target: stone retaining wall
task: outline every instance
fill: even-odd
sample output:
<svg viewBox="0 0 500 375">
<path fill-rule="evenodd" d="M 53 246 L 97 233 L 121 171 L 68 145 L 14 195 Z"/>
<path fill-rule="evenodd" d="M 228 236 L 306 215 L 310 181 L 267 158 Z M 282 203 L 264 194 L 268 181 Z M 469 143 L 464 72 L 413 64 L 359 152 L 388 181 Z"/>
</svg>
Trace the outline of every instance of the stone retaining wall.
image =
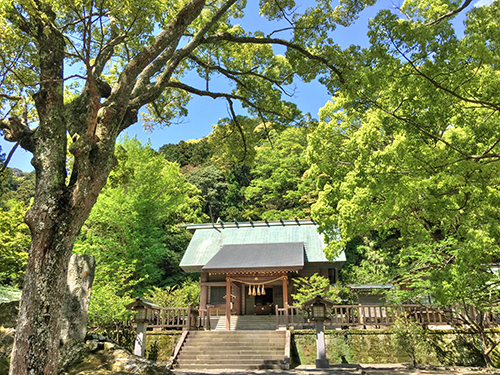
<svg viewBox="0 0 500 375">
<path fill-rule="evenodd" d="M 339 330 L 337 331 L 326 331 L 327 356 L 331 364 L 342 363 L 401 363 L 410 361 L 408 354 L 397 345 L 395 334 L 392 330 Z M 484 365 L 484 360 L 477 335 L 465 330 L 427 330 L 424 335 L 425 339 L 418 346 L 419 350 L 418 355 L 421 363 L 430 365 L 465 366 L 479 366 Z M 316 353 L 315 333 L 309 330 L 295 331 L 293 337 L 295 349 L 295 361 L 301 364 L 314 364 Z M 492 358 L 496 365 L 500 367 L 500 354 L 498 350 L 493 353 Z M 500 334 L 497 330 L 489 332 L 500 341 Z"/>
</svg>

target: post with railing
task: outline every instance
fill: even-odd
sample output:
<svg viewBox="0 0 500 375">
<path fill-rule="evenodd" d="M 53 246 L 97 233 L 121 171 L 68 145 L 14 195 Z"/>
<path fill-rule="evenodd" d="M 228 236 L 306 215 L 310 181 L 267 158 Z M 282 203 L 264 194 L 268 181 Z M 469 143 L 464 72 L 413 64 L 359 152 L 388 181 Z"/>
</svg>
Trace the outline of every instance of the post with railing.
<svg viewBox="0 0 500 375">
<path fill-rule="evenodd" d="M 289 325 L 289 308 L 288 303 L 285 303 L 285 321 L 284 321 L 286 329 L 288 329 Z"/>
<path fill-rule="evenodd" d="M 210 308 L 205 308 L 207 309 L 199 309 L 199 320 L 200 318 L 199 326 L 203 328 L 205 330 L 211 330 L 211 324 L 210 320 L 211 316 L 210 312 Z"/>
<path fill-rule="evenodd" d="M 185 327 L 183 327 L 183 329 L 188 331 L 191 330 L 192 323 L 191 321 L 192 313 L 191 304 L 188 304 L 187 311 L 187 323 Z"/>
</svg>

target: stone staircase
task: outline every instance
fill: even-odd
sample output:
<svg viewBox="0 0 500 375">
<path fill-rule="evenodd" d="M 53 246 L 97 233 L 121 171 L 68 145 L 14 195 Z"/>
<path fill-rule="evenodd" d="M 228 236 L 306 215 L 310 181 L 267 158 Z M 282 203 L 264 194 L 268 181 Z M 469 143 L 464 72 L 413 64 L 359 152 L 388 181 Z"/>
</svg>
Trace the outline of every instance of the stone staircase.
<svg viewBox="0 0 500 375">
<path fill-rule="evenodd" d="M 261 330 L 266 331 L 271 331 L 276 330 L 276 317 L 273 315 L 232 315 L 230 321 L 230 330 L 253 330 L 257 331 Z M 226 331 L 226 318 L 223 316 L 221 316 L 215 329 L 217 331 Z"/>
<path fill-rule="evenodd" d="M 287 369 L 288 365 L 285 361 L 285 345 L 286 331 L 190 331 L 174 363 L 173 367 L 180 370 L 213 369 Z"/>
</svg>

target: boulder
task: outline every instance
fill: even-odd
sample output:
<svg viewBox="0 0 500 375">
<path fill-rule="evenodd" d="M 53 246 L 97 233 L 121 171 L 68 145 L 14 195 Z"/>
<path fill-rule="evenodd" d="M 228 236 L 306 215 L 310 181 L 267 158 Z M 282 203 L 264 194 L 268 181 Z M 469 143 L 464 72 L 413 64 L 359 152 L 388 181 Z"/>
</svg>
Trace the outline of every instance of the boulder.
<svg viewBox="0 0 500 375">
<path fill-rule="evenodd" d="M 86 341 L 85 345 L 90 353 L 79 363 L 73 366 L 71 369 L 64 373 L 64 375 L 80 375 L 103 374 L 131 374 L 154 375 L 170 375 L 173 373 L 165 367 L 156 365 L 154 362 L 148 360 L 134 355 L 125 349 L 109 341 L 101 341 L 101 338 L 92 338 Z"/>
<path fill-rule="evenodd" d="M 67 290 L 63 304 L 61 331 L 61 342 L 59 364 L 59 368 L 63 370 L 69 368 L 90 353 L 84 342 L 86 334 L 88 310 L 91 288 L 94 280 L 95 262 L 94 257 L 90 255 L 73 254 L 68 265 L 67 282 Z"/>
<path fill-rule="evenodd" d="M 10 354 L 11 354 L 14 341 L 14 337 L 15 331 L 13 328 L 5 328 L 0 325 L 0 374 L 8 374 L 9 362 Z"/>
</svg>

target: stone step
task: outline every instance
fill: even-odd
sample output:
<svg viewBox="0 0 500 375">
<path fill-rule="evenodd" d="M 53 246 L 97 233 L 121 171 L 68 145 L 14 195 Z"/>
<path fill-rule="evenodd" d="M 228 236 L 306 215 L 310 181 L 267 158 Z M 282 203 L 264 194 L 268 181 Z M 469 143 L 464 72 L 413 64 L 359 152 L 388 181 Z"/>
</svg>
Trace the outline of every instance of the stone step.
<svg viewBox="0 0 500 375">
<path fill-rule="evenodd" d="M 203 355 L 201 356 L 184 356 L 175 361 L 179 364 L 208 363 L 223 363 L 247 363 L 245 364 L 254 363 L 283 363 L 283 355 L 279 355 L 267 356 L 265 360 L 262 360 L 260 357 L 243 355 L 229 356 L 224 356 L 219 358 L 215 358 L 212 356 Z"/>
<path fill-rule="evenodd" d="M 228 351 L 243 350 L 281 350 L 281 348 L 284 348 L 284 344 L 277 343 L 268 345 L 264 344 L 257 345 L 241 343 L 233 343 L 213 345 L 193 344 L 188 343 L 184 345 L 185 349 L 211 352 L 216 351 L 220 351 L 221 348 L 227 349 Z"/>
<path fill-rule="evenodd" d="M 195 345 L 188 345 L 183 347 L 183 351 L 188 352 L 194 351 L 202 354 L 207 353 L 220 353 L 222 349 L 227 352 L 254 351 L 259 351 L 263 350 L 268 351 L 275 351 L 284 350 L 284 344 L 266 345 L 243 345 L 218 345 L 214 348 L 213 346 Z"/>
<path fill-rule="evenodd" d="M 233 330 L 276 330 L 276 316 L 246 315 L 235 315 L 231 316 L 230 323 L 230 329 Z M 225 316 L 218 320 L 218 324 L 215 330 L 218 331 L 224 331 L 226 327 Z"/>
<path fill-rule="evenodd" d="M 268 350 L 279 350 L 284 349 L 285 344 L 259 345 L 250 345 L 245 343 L 237 345 L 238 344 L 230 345 L 232 344 L 224 345 L 198 345 L 184 344 L 183 350 L 189 351 L 208 352 L 210 353 L 215 352 L 220 352 L 222 348 L 227 351 L 238 351 L 247 350 L 251 351 Z"/>
<path fill-rule="evenodd" d="M 284 369 L 285 332 L 277 331 L 222 331 L 218 332 L 196 331 L 190 332 L 176 360 L 175 367 L 182 370 L 197 369 L 225 369 L 229 368 L 240 369 L 270 369 L 275 368 Z"/>
<path fill-rule="evenodd" d="M 239 348 L 230 351 L 226 350 L 222 354 L 220 350 L 218 351 L 211 351 L 203 350 L 201 353 L 198 349 L 189 348 L 183 349 L 182 353 L 179 354 L 179 357 L 190 356 L 203 356 L 201 355 L 210 356 L 241 356 L 245 355 L 257 357 L 264 357 L 284 354 L 284 346 L 283 348 L 269 349 L 265 349 L 243 348 Z"/>
<path fill-rule="evenodd" d="M 239 364 L 280 364 L 284 362 L 284 358 L 267 358 L 263 360 L 259 358 L 250 358 L 230 357 L 219 358 L 214 358 L 200 359 L 200 363 L 211 364 L 232 364 L 230 363 Z M 180 358 L 176 361 L 180 365 L 193 363 L 192 359 Z"/>
<path fill-rule="evenodd" d="M 216 337 L 212 338 L 202 338 L 204 339 L 192 338 L 186 339 L 186 343 L 195 342 L 202 344 L 207 343 L 205 344 L 212 343 L 223 343 L 227 344 L 232 343 L 236 344 L 245 342 L 246 343 L 253 343 L 257 344 L 264 343 L 276 343 L 280 342 L 284 339 L 279 337 L 277 338 L 265 337 L 261 338 L 257 337 L 251 337 L 247 338 L 243 337 L 226 337 L 228 338 L 220 337 Z"/>
<path fill-rule="evenodd" d="M 213 335 L 210 335 L 210 331 L 205 334 L 197 333 L 191 336 L 192 337 L 196 336 L 197 337 L 236 337 L 234 338 L 241 337 L 284 337 L 284 335 L 280 335 L 278 334 L 286 331 L 259 331 L 250 330 L 246 331 L 213 331 Z M 227 333 L 227 335 L 222 335 L 219 333 Z"/>
<path fill-rule="evenodd" d="M 287 367 L 283 364 L 260 364 L 256 365 L 252 364 L 226 364 L 223 366 L 220 364 L 187 364 L 180 366 L 174 363 L 174 369 L 189 370 L 226 369 L 245 369 L 249 370 L 268 369 L 280 369 L 284 370 Z"/>
</svg>

